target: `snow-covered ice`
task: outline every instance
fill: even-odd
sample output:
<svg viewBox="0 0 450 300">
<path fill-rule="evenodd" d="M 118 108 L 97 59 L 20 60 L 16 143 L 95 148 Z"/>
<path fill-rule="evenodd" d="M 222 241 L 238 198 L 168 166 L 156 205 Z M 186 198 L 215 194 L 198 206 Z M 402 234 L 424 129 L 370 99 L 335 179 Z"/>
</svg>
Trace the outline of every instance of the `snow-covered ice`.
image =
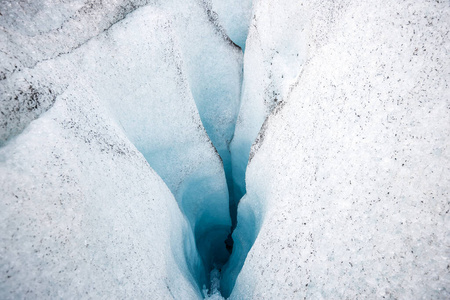
<svg viewBox="0 0 450 300">
<path fill-rule="evenodd" d="M 289 69 L 272 73 L 273 77 L 250 78 L 256 86 L 267 87 L 264 81 L 275 82 L 270 91 L 280 91 L 279 104 L 275 104 L 264 123 L 251 152 L 246 177 L 247 193 L 239 205 L 238 224 L 234 234 L 235 248 L 224 276 L 225 285 L 230 284 L 230 275 L 243 265 L 230 299 L 357 298 L 444 299 L 449 297 L 449 210 L 450 166 L 448 146 L 450 142 L 449 87 L 449 3 L 405 1 L 380 1 L 376 3 L 353 1 L 322 2 L 314 0 L 299 6 L 299 19 L 286 19 L 286 5 L 270 1 L 256 1 L 256 5 L 278 7 L 256 14 L 250 30 L 245 59 L 246 69 L 252 45 L 261 39 L 253 31 L 260 31 L 258 20 L 275 19 L 292 29 L 282 38 L 289 40 L 303 39 L 309 46 L 298 55 L 304 59 L 293 80 Z M 263 106 L 263 89 L 250 87 L 244 78 L 243 107 Z M 253 131 L 252 125 L 258 117 L 241 109 L 242 119 L 235 132 Z M 282 62 L 258 59 L 262 71 L 280 67 Z M 254 243 L 245 261 L 242 255 Z M 273 40 L 280 39 L 274 28 Z M 299 62 L 294 57 L 289 67 Z M 293 29 L 306 33 L 297 35 Z M 227 287 L 226 295 L 233 287 Z"/>
<path fill-rule="evenodd" d="M 19 123 L 4 122 L 2 157 L 2 205 L 9 207 L 1 212 L 6 223 L 2 234 L 2 258 L 13 263 L 18 260 L 18 267 L 2 261 L 6 276 L 1 289 L 9 297 L 19 297 L 28 290 L 38 298 L 46 294 L 52 297 L 91 294 L 96 288 L 98 295 L 141 297 L 173 295 L 177 298 L 200 296 L 202 286 L 210 280 L 206 274 L 214 264 L 224 263 L 229 256 L 224 243 L 231 226 L 226 179 L 222 163 L 203 126 L 189 84 L 178 33 L 169 13 L 158 6 L 147 6 L 130 13 L 98 35 L 90 38 L 67 53 L 60 54 L 7 73 L 2 83 L 2 115 L 14 116 Z M 54 219 L 53 213 L 65 222 L 50 230 L 69 230 L 65 235 L 51 236 L 51 244 L 41 243 L 43 226 L 50 226 L 45 218 Z M 83 258 L 86 268 L 76 283 L 61 292 L 62 285 L 75 278 L 63 265 L 70 264 L 75 268 Z M 92 260 L 104 253 L 105 245 L 111 245 L 112 252 L 100 257 L 98 265 L 102 273 L 88 267 Z M 92 238 L 99 243 L 89 243 L 91 251 L 76 252 L 93 229 Z M 80 194 L 72 195 L 64 180 L 71 174 L 76 177 L 72 188 Z M 125 250 L 133 251 L 133 240 L 145 239 L 141 248 L 128 257 Z M 113 155 L 126 155 L 129 151 L 134 153 L 118 166 Z M 71 201 L 70 214 L 58 206 Z M 41 217 L 31 219 L 23 206 Z M 33 10 L 19 11 L 11 8 L 12 12 L 27 14 Z M 121 138 L 110 137 L 109 131 L 116 132 Z M 58 285 L 56 270 L 63 272 Z M 66 246 L 57 246 L 67 240 L 71 242 Z M 16 276 L 15 271 L 24 273 L 24 277 Z M 35 260 L 35 251 L 43 254 Z M 62 252 L 74 252 L 71 258 Z M 240 71 L 235 74 L 239 83 Z M 60 150 L 50 156 L 54 148 Z M 63 253 L 53 257 L 52 252 Z M 82 228 L 71 232 L 73 227 Z M 80 23 L 89 27 L 91 23 Z M 116 272 L 112 266 L 118 264 Z"/>
<path fill-rule="evenodd" d="M 352 298 L 446 299 L 450 297 L 449 247 L 450 131 L 449 49 L 450 9 L 446 1 L 313 1 L 134 0 L 90 1 L 0 1 L 0 257 L 0 299 L 34 298 L 267 299 L 331 299 Z M 231 228 L 233 208 L 241 197 L 231 257 L 224 243 Z"/>
<path fill-rule="evenodd" d="M 0 78 L 2 86 L 1 108 L 5 122 L 0 122 L 0 146 L 9 138 L 18 134 L 33 120 L 52 106 L 56 95 L 61 93 L 63 88 L 58 82 L 58 78 L 48 78 L 48 74 L 42 73 L 39 64 L 71 52 L 124 18 L 132 11 L 148 2 L 144 0 L 124 0 L 94 1 L 74 0 L 69 2 L 56 0 L 11 1 L 6 0 L 0 2 L 0 25 L 2 29 L 0 33 Z"/>
<path fill-rule="evenodd" d="M 95 298 L 170 298 L 197 297 L 199 293 L 194 284 L 195 280 L 191 274 L 190 268 L 200 268 L 200 258 L 196 255 L 194 236 L 168 188 L 126 137 L 91 89 L 81 92 L 70 87 L 57 98 L 54 106 L 37 120 L 31 123 L 22 134 L 0 149 L 1 215 L 1 271 L 0 292 L 3 299 L 32 298 L 83 298 L 87 296 Z M 190 253 L 188 262 L 184 253 Z"/>
</svg>

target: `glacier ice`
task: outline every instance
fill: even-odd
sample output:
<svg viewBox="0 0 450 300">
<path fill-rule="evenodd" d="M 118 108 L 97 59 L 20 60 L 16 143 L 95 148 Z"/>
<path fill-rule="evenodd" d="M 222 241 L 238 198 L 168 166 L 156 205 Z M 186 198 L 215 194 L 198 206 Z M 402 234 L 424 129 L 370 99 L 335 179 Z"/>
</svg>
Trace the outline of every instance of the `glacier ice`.
<svg viewBox="0 0 450 300">
<path fill-rule="evenodd" d="M 384 0 L 376 3 L 352 1 L 293 1 L 151 0 L 75 1 L 40 0 L 24 2 L 0 1 L 0 197 L 0 237 L 0 298 L 82 298 L 223 299 L 361 298 L 444 299 L 449 297 L 448 213 L 449 209 L 449 113 L 448 62 L 450 9 L 446 3 Z M 237 215 L 230 216 L 240 199 L 231 257 L 224 244 Z"/>
<path fill-rule="evenodd" d="M 450 170 L 448 146 L 450 136 L 448 71 L 448 48 L 449 10 L 447 4 L 437 2 L 383 1 L 375 3 L 352 1 L 311 1 L 299 4 L 270 1 L 254 1 L 255 15 L 250 28 L 245 57 L 243 97 L 232 150 L 246 151 L 257 133 L 257 138 L 251 149 L 246 176 L 246 193 L 239 206 L 237 227 L 233 235 L 235 242 L 233 253 L 224 272 L 223 285 L 233 285 L 233 276 L 242 268 L 234 286 L 225 287 L 225 297 L 231 292 L 230 299 L 353 298 L 445 299 L 449 297 L 448 243 Z M 308 47 L 298 48 L 300 59 L 284 51 L 292 51 L 282 42 L 271 49 L 263 43 L 252 53 L 253 44 L 261 41 L 264 33 L 270 41 L 303 39 Z M 271 20 L 282 23 L 289 28 L 281 38 L 277 32 L 278 28 L 269 26 Z M 251 63 L 254 72 L 267 76 L 248 75 Z M 246 259 L 241 255 L 253 245 Z M 287 18 L 296 9 L 296 18 Z M 265 102 L 265 95 L 274 96 Z M 247 142 L 245 150 L 239 147 Z"/>
<path fill-rule="evenodd" d="M 188 81 L 203 124 L 207 133 L 222 159 L 230 194 L 233 198 L 233 183 L 231 171 L 231 157 L 229 146 L 234 134 L 236 120 L 239 112 L 242 75 L 242 51 L 230 39 L 218 21 L 217 15 L 213 12 L 210 1 L 193 1 L 171 0 L 162 2 L 160 7 L 169 14 L 173 24 L 174 32 L 177 37 L 182 50 L 181 55 L 185 64 Z M 232 197 L 230 210 L 232 214 L 232 219 L 235 220 L 236 202 Z"/>
<path fill-rule="evenodd" d="M 252 0 L 234 0 L 230 1 L 220 0 L 211 0 L 211 8 L 213 12 L 217 14 L 217 21 L 224 29 L 228 37 L 243 50 L 245 50 L 245 45 L 248 33 L 249 26 L 252 15 Z"/>
<path fill-rule="evenodd" d="M 83 73 L 88 76 L 93 87 L 101 98 L 106 100 L 130 140 L 144 156 L 152 167 L 161 177 L 171 190 L 190 223 L 200 249 L 208 270 L 212 268 L 213 254 L 225 262 L 228 254 L 225 248 L 208 250 L 216 245 L 222 245 L 228 234 L 231 226 L 228 204 L 228 192 L 222 165 L 203 127 L 190 91 L 180 50 L 171 21 L 163 14 L 155 14 L 155 7 L 146 7 L 138 11 L 110 30 L 108 35 L 93 41 L 84 47 L 80 64 Z M 137 33 L 133 31 L 140 26 L 144 27 Z"/>
<path fill-rule="evenodd" d="M 226 179 L 222 163 L 203 126 L 189 84 L 178 33 L 169 13 L 159 6 L 146 6 L 127 15 L 101 33 L 84 40 L 68 52 L 46 57 L 32 65 L 25 64 L 19 69 L 5 73 L 7 77 L 2 83 L 2 109 L 3 115 L 13 115 L 19 122 L 6 124 L 3 128 L 3 173 L 5 181 L 11 171 L 17 179 L 2 186 L 2 193 L 9 196 L 1 203 L 9 207 L 17 198 L 22 203 L 9 210 L 3 211 L 9 227 L 2 231 L 4 258 L 9 261 L 24 264 L 17 268 L 2 262 L 6 273 L 16 271 L 22 272 L 28 261 L 33 259 L 33 248 L 42 251 L 41 247 L 47 247 L 43 257 L 29 266 L 27 277 L 9 276 L 1 288 L 8 297 L 19 297 L 27 290 L 39 297 L 46 294 L 56 296 L 62 291 L 54 272 L 61 264 L 68 263 L 75 266 L 83 257 L 86 269 L 94 257 L 98 257 L 100 272 L 85 270 L 81 280 L 64 291 L 63 295 L 81 295 L 97 289 L 99 295 L 126 295 L 136 297 L 147 297 L 153 294 L 158 298 L 187 296 L 200 298 L 202 286 L 209 282 L 208 273 L 215 266 L 223 265 L 229 256 L 224 243 L 231 226 Z M 83 181 L 72 188 L 81 193 L 74 207 L 81 206 L 76 219 L 57 206 L 54 213 L 70 219 L 60 226 L 86 226 L 78 231 L 54 238 L 52 247 L 34 241 L 40 237 L 35 233 L 31 238 L 26 234 L 39 231 L 42 225 L 49 226 L 45 220 L 32 218 L 23 224 L 15 217 L 25 206 L 43 215 L 53 203 L 63 203 L 72 199 L 70 195 L 58 196 L 58 191 L 67 189 L 66 185 L 49 184 L 48 172 L 65 180 L 66 173 L 79 172 Z M 57 256 L 52 266 L 47 267 L 51 252 L 70 251 L 88 234 L 89 226 L 97 227 L 92 237 L 100 242 L 89 244 L 93 252 L 78 252 L 64 262 L 63 257 Z M 127 243 L 145 237 L 145 245 L 131 257 L 139 267 L 128 265 L 125 249 L 129 249 Z M 38 172 L 23 186 L 16 186 L 28 174 L 15 169 L 28 150 L 30 159 L 22 162 Z M 50 158 L 32 155 L 32 151 L 47 153 L 46 148 L 38 150 L 41 143 L 53 148 L 66 147 L 65 151 Z M 135 154 L 126 158 L 130 165 L 130 170 L 114 163 L 115 155 L 124 155 L 131 151 Z M 43 200 L 34 195 L 26 201 L 14 193 L 16 189 L 33 189 Z M 140 171 L 132 171 L 134 160 L 142 160 L 142 155 L 152 167 L 140 162 Z M 33 100 L 45 101 L 44 93 L 34 92 L 40 88 L 51 96 L 40 108 Z M 107 243 L 112 248 L 110 256 L 99 256 Z M 58 248 L 58 241 L 75 240 L 66 247 Z M 76 140 L 66 146 L 66 140 L 72 135 L 80 135 Z M 64 282 L 71 279 L 69 270 L 61 269 L 67 275 L 61 277 Z M 178 203 L 173 206 L 174 200 L 158 176 L 162 178 Z M 108 130 L 119 133 L 120 138 L 109 137 Z M 22 12 L 13 7 L 10 13 L 31 13 L 31 9 Z M 68 162 L 53 171 L 49 166 Z M 24 244 L 22 255 L 14 256 Z M 22 110 L 10 109 L 11 105 L 17 105 Z M 116 260 L 118 265 L 116 271 L 111 266 Z M 234 56 L 234 63 L 239 64 L 239 57 Z M 127 149 L 115 148 L 125 143 Z M 97 149 L 90 145 L 105 144 Z M 42 277 L 40 272 L 49 273 L 48 277 Z M 127 216 L 120 215 L 121 210 L 127 211 Z M 241 70 L 235 73 L 238 82 Z M 52 39 L 43 37 L 51 45 Z M 103 211 L 96 217 L 95 210 Z M 92 26 L 88 23 L 80 22 L 85 26 Z M 150 226 L 152 230 L 142 234 Z M 140 287 L 133 291 L 132 285 Z"/>
<path fill-rule="evenodd" d="M 200 265 L 200 258 L 196 255 L 194 238 L 171 193 L 159 176 L 150 168 L 144 158 L 128 140 L 94 92 L 87 88 L 80 92 L 79 84 L 70 87 L 58 97 L 53 107 L 38 119 L 32 122 L 23 133 L 0 149 L 1 214 L 1 290 L 2 299 L 33 298 L 60 298 L 107 297 L 166 298 L 199 297 L 200 292 L 194 285 L 195 280 L 190 271 L 191 266 Z M 186 261 L 185 252 L 190 252 L 190 262 Z M 175 241 L 185 240 L 184 245 Z"/>
</svg>

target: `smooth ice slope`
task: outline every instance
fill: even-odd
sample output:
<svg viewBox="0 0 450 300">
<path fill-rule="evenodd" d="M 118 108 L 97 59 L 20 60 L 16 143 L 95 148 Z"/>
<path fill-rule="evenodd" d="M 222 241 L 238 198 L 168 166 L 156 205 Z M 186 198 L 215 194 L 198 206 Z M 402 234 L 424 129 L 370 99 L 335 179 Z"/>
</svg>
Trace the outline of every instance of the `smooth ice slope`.
<svg viewBox="0 0 450 300">
<path fill-rule="evenodd" d="M 358 1 L 323 2 L 319 1 L 298 2 L 302 15 L 311 17 L 297 22 L 284 18 L 283 5 L 270 1 L 272 7 L 271 18 L 281 18 L 287 27 L 307 30 L 308 55 L 302 68 L 296 69 L 298 77 L 279 105 L 265 123 L 253 148 L 247 172 L 247 194 L 241 201 L 238 213 L 238 225 L 233 236 L 235 241 L 244 240 L 249 236 L 249 228 L 255 228 L 257 237 L 236 282 L 230 299 L 354 298 L 449 299 L 449 249 L 449 154 L 450 134 L 449 95 L 449 9 L 447 3 L 407 1 L 384 1 L 365 3 Z M 237 243 L 224 276 L 238 266 L 240 252 L 252 241 L 242 246 Z M 246 57 L 253 43 L 251 34 L 247 43 Z M 255 221 L 245 219 L 251 214 L 256 216 Z M 268 69 L 271 61 L 260 61 Z M 296 36 L 284 37 L 295 41 Z"/>
<path fill-rule="evenodd" d="M 218 21 L 216 13 L 212 9 L 209 1 L 198 1 L 170 0 L 163 1 L 158 5 L 169 17 L 172 23 L 175 34 L 180 45 L 182 58 L 186 67 L 187 78 L 203 124 L 213 144 L 222 158 L 229 188 L 232 195 L 231 162 L 229 144 L 233 137 L 237 116 L 239 111 L 242 76 L 242 51 L 233 44 Z"/>
<path fill-rule="evenodd" d="M 229 38 L 244 51 L 250 22 L 252 15 L 252 0 L 210 0 L 212 9 L 218 15 L 218 21 L 224 29 Z"/>
</svg>

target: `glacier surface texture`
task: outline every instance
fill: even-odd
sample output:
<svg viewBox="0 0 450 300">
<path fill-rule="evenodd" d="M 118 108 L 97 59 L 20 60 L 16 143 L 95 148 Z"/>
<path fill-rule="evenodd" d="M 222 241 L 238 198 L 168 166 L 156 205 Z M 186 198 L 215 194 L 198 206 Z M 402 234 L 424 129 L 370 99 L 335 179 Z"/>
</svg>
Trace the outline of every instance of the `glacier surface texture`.
<svg viewBox="0 0 450 300">
<path fill-rule="evenodd" d="M 0 0 L 0 299 L 442 299 L 450 299 L 450 5 L 449 1 L 265 0 L 40 0 L 26 1 Z"/>
</svg>

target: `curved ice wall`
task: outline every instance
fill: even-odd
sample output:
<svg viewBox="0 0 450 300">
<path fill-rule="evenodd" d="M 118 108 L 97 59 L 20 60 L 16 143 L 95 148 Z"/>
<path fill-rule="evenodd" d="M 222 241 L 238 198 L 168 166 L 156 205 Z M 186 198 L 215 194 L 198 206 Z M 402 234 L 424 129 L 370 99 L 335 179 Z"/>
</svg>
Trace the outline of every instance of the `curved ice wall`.
<svg viewBox="0 0 450 300">
<path fill-rule="evenodd" d="M 204 129 L 191 94 L 172 19 L 167 18 L 165 12 L 154 7 L 138 10 L 131 18 L 125 19 L 117 29 L 113 30 L 105 37 L 92 42 L 89 46 L 89 55 L 84 55 L 81 64 L 84 73 L 89 76 L 94 88 L 109 104 L 128 137 L 167 184 L 177 200 L 182 211 L 189 221 L 195 234 L 197 243 L 208 270 L 212 267 L 213 262 L 225 261 L 228 255 L 223 242 L 227 237 L 231 225 L 228 206 L 228 192 L 222 164 Z M 134 30 L 140 26 L 144 28 L 138 32 Z M 152 18 L 147 16 L 155 15 L 155 11 L 160 13 Z"/>
<path fill-rule="evenodd" d="M 250 24 L 244 60 L 244 71 L 242 95 L 242 99 L 233 140 L 231 144 L 232 160 L 232 170 L 235 186 L 235 198 L 240 199 L 245 193 L 245 172 L 247 165 L 251 146 L 254 142 L 266 117 L 276 105 L 283 101 L 290 86 L 295 80 L 307 55 L 305 36 L 305 24 L 307 19 L 300 12 L 301 7 L 295 2 L 289 2 L 278 4 L 268 1 L 253 1 L 253 16 Z"/>
<path fill-rule="evenodd" d="M 181 55 L 183 59 L 190 88 L 202 121 L 207 133 L 222 159 L 230 194 L 233 197 L 233 188 L 231 168 L 231 157 L 229 145 L 233 137 L 237 116 L 239 111 L 242 74 L 242 59 L 243 55 L 241 49 L 231 41 L 218 19 L 218 15 L 213 10 L 211 2 L 206 0 L 198 1 L 192 1 L 170 0 L 161 2 L 161 7 L 169 14 L 181 48 Z M 231 211 L 236 212 L 235 202 L 231 201 Z"/>
<path fill-rule="evenodd" d="M 222 280 L 224 294 L 232 299 L 363 298 L 445 299 L 449 297 L 448 246 L 450 157 L 448 147 L 450 134 L 448 54 L 449 8 L 445 2 L 385 1 L 374 3 L 355 1 L 310 1 L 304 2 L 254 1 L 255 12 L 247 41 L 245 57 L 243 99 L 232 147 L 233 164 L 235 152 L 247 153 L 250 160 L 246 176 L 246 195 L 241 201 L 238 212 L 238 225 L 233 235 L 235 246 Z M 245 174 L 245 163 L 237 161 L 232 173 Z M 233 290 L 233 278 L 242 268 Z M 241 255 L 253 245 L 245 260 Z"/>
<path fill-rule="evenodd" d="M 227 36 L 244 51 L 248 33 L 250 21 L 252 17 L 252 0 L 210 0 L 210 4 L 213 12 L 217 14 L 217 21 L 224 30 Z"/>
<path fill-rule="evenodd" d="M 200 257 L 196 254 L 194 236 L 168 188 L 160 178 L 148 165 L 141 153 L 132 145 L 102 101 L 83 79 L 74 77 L 63 93 L 56 97 L 53 107 L 27 127 L 24 132 L 0 149 L 1 208 L 0 214 L 3 221 L 0 233 L 1 271 L 0 292 L 2 299 L 33 298 L 58 298 L 109 297 L 164 298 L 201 297 L 191 269 L 201 265 Z M 184 253 L 190 253 L 188 262 Z"/>
<path fill-rule="evenodd" d="M 91 294 L 97 284 L 98 295 L 125 295 L 139 297 L 172 295 L 177 298 L 200 296 L 200 290 L 208 281 L 208 272 L 216 263 L 219 267 L 229 258 L 224 243 L 231 226 L 228 207 L 228 192 L 222 164 L 202 125 L 187 78 L 177 31 L 170 13 L 157 3 L 129 14 L 139 4 L 123 3 L 86 5 L 75 2 L 69 7 L 61 3 L 50 6 L 37 2 L 20 7 L 12 3 L 4 3 L 6 35 L 3 55 L 16 52 L 26 43 L 28 48 L 21 55 L 8 57 L 2 67 L 2 115 L 9 117 L 2 125 L 3 149 L 2 193 L 7 197 L 2 201 L 4 218 L 2 267 L 5 275 L 1 289 L 7 297 L 20 297 L 26 290 L 37 295 L 74 295 Z M 66 190 L 66 184 L 53 184 L 49 175 L 73 182 L 63 174 L 79 171 L 80 182 L 76 181 L 73 188 L 82 194 L 79 198 L 65 193 L 58 195 L 57 190 Z M 39 241 L 42 226 L 51 226 L 55 231 L 62 230 L 65 225 L 68 231 L 65 235 L 49 236 L 54 249 Z M 96 245 L 86 240 L 83 245 L 90 248 L 66 257 L 92 229 Z M 80 281 L 61 292 L 61 286 L 71 279 L 70 270 L 84 269 Z M 160 175 L 172 192 L 183 215 L 173 205 L 173 198 L 150 167 L 143 162 L 141 154 Z M 39 143 L 45 144 L 42 154 L 47 153 L 47 147 L 66 147 L 54 156 L 41 158 L 38 148 Z M 101 13 L 120 9 L 123 5 L 123 14 L 113 22 Z M 131 170 L 115 163 L 115 155 L 125 155 Z M 87 264 L 96 257 L 102 272 L 92 273 Z M 77 213 L 67 212 L 63 203 L 75 201 Z M 133 240 L 148 238 L 137 252 L 133 250 Z M 41 219 L 54 218 L 53 214 L 60 215 L 57 220 L 65 220 L 59 226 Z M 128 264 L 125 248 L 134 251 L 131 257 L 139 267 Z M 68 23 L 79 30 L 67 35 L 62 34 Z M 21 172 L 21 156 L 30 158 L 22 161 L 32 169 Z M 50 25 L 40 20 L 44 16 L 55 16 Z M 109 138 L 108 130 L 117 132 L 120 138 Z M 104 256 L 104 245 L 111 245 L 111 253 Z M 25 208 L 43 217 L 31 218 Z M 67 146 L 65 140 L 72 139 L 71 135 L 76 135 L 77 139 Z M 59 281 L 55 276 L 56 269 L 64 273 Z M 64 252 L 54 258 L 48 251 Z M 35 261 L 23 274 L 28 261 Z M 92 14 L 94 22 L 82 17 Z M 28 195 L 16 194 L 16 188 Z M 78 261 L 83 258 L 85 264 L 78 266 Z M 78 232 L 69 228 L 79 226 Z M 193 9 L 190 13 L 205 12 Z M 31 195 L 28 189 L 41 196 Z M 52 207 L 59 202 L 63 207 Z M 130 268 L 128 273 L 119 268 Z M 133 157 L 126 156 L 131 150 Z M 14 271 L 25 275 L 16 276 Z M 69 269 L 62 267 L 67 262 Z"/>
</svg>

